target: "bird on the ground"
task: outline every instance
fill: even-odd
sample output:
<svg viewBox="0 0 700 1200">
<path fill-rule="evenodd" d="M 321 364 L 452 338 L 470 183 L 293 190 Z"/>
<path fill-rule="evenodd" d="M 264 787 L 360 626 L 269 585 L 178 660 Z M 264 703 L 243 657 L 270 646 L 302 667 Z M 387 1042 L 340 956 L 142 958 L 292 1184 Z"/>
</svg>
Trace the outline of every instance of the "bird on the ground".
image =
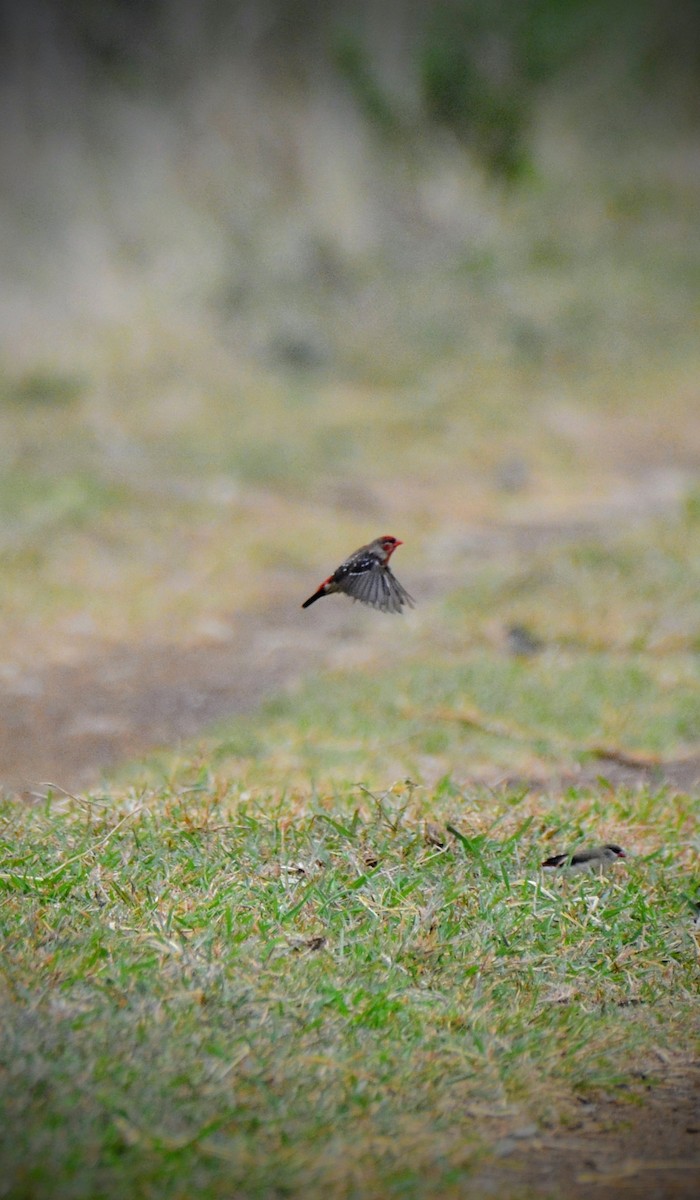
<svg viewBox="0 0 700 1200">
<path fill-rule="evenodd" d="M 413 606 L 414 600 L 393 574 L 389 565 L 390 556 L 403 542 L 399 539 L 388 535 L 380 537 L 356 550 L 334 571 L 301 606 L 306 608 L 323 597 L 338 592 L 344 593 L 352 598 L 385 612 L 400 613 L 404 605 Z"/>
<path fill-rule="evenodd" d="M 591 871 L 603 871 L 619 860 L 627 857 L 625 852 L 618 844 L 606 844 L 570 853 L 558 854 L 545 859 L 541 865 L 542 869 L 550 871 L 561 870 L 574 872 Z"/>
</svg>

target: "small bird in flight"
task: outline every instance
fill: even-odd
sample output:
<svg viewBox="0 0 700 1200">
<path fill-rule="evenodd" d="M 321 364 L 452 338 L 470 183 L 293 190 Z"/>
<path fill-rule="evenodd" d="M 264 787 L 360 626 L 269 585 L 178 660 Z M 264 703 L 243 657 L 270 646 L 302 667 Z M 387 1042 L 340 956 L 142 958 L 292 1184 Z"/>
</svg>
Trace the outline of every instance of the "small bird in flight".
<svg viewBox="0 0 700 1200">
<path fill-rule="evenodd" d="M 404 603 L 413 608 L 414 600 L 396 578 L 389 567 L 390 557 L 402 541 L 392 536 L 382 536 L 356 550 L 334 571 L 301 606 L 306 608 L 324 596 L 340 592 L 384 612 L 401 613 Z"/>
<path fill-rule="evenodd" d="M 604 845 L 581 850 L 571 854 L 558 854 L 546 859 L 540 866 L 547 871 L 561 870 L 574 872 L 591 871 L 604 871 L 617 860 L 626 858 L 625 852 L 619 845 L 613 844 Z"/>
</svg>

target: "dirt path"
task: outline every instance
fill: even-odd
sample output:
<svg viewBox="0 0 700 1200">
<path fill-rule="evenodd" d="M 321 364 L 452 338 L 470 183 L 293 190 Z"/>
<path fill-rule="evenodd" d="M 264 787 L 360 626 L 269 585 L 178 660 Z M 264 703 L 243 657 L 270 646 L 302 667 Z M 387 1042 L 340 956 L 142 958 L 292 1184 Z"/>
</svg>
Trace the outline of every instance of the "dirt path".
<svg viewBox="0 0 700 1200">
<path fill-rule="evenodd" d="M 116 645 L 90 638 L 70 664 L 41 662 L 0 682 L 0 787 L 11 790 L 33 789 L 47 779 L 71 790 L 97 784 L 103 774 L 158 747 L 173 746 L 197 735 L 217 721 L 255 708 L 262 700 L 324 666 L 347 665 L 380 647 L 386 626 L 339 599 L 302 614 L 298 603 L 308 581 L 301 579 L 297 587 L 277 582 L 278 606 L 256 614 L 235 615 L 219 623 L 210 640 L 184 646 L 163 641 Z M 683 476 L 673 477 L 673 486 L 631 488 L 613 504 L 594 506 L 565 520 L 542 520 L 470 531 L 443 558 L 458 564 L 450 575 L 439 576 L 434 570 L 410 584 L 423 603 L 447 591 L 487 562 L 528 558 L 542 548 L 583 539 L 615 537 L 640 521 L 675 510 L 686 486 Z M 561 781 L 561 787 L 605 775 L 610 781 L 628 784 L 651 782 L 685 788 L 700 784 L 700 759 L 645 769 L 610 762 Z"/>
<path fill-rule="evenodd" d="M 323 642 L 308 623 L 306 629 L 280 611 L 267 613 L 264 618 L 238 616 L 230 622 L 230 635 L 188 646 L 156 642 L 124 646 L 92 641 L 77 663 L 40 665 L 0 692 L 0 782 L 7 788 L 32 788 L 48 780 L 72 790 L 97 784 L 102 774 L 157 747 L 178 745 L 224 717 L 254 709 L 266 697 L 298 678 L 300 674 L 323 664 Z"/>
</svg>

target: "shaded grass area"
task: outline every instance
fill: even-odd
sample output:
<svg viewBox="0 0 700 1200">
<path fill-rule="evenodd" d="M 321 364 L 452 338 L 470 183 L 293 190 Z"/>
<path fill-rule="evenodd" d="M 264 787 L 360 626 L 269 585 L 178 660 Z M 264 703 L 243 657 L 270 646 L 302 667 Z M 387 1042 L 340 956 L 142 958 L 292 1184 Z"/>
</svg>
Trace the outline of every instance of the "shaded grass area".
<svg viewBox="0 0 700 1200">
<path fill-rule="evenodd" d="M 486 1149 L 490 1118 L 512 1129 L 525 1110 L 550 1127 L 572 1119 L 576 1097 L 632 1083 L 651 1047 L 686 1045 L 695 1020 L 697 953 L 687 919 L 688 862 L 695 801 L 661 794 L 597 796 L 574 792 L 552 804 L 519 795 L 466 794 L 447 782 L 433 792 L 401 784 L 381 794 L 342 785 L 331 795 L 246 798 L 240 787 L 203 772 L 195 783 L 79 805 L 54 798 L 31 809 L 4 807 L 2 1073 L 4 1123 L 1 1154 L 9 1192 L 34 1196 L 151 1195 L 289 1194 L 332 1187 L 337 1195 L 444 1195 L 468 1178 Z M 611 878 L 543 882 L 536 869 L 544 848 L 614 831 L 638 854 Z"/>
</svg>

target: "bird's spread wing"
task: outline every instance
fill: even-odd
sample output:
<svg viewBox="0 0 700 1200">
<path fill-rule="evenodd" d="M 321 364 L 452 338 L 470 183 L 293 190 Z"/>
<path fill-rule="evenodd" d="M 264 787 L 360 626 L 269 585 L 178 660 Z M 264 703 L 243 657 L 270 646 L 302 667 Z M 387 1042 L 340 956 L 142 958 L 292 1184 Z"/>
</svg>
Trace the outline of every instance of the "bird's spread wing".
<svg viewBox="0 0 700 1200">
<path fill-rule="evenodd" d="M 352 598 L 386 612 L 401 613 L 404 603 L 412 607 L 414 603 L 413 599 L 392 573 L 390 568 L 375 562 L 368 566 L 367 561 L 361 560 L 337 580 L 338 588 Z"/>
</svg>

